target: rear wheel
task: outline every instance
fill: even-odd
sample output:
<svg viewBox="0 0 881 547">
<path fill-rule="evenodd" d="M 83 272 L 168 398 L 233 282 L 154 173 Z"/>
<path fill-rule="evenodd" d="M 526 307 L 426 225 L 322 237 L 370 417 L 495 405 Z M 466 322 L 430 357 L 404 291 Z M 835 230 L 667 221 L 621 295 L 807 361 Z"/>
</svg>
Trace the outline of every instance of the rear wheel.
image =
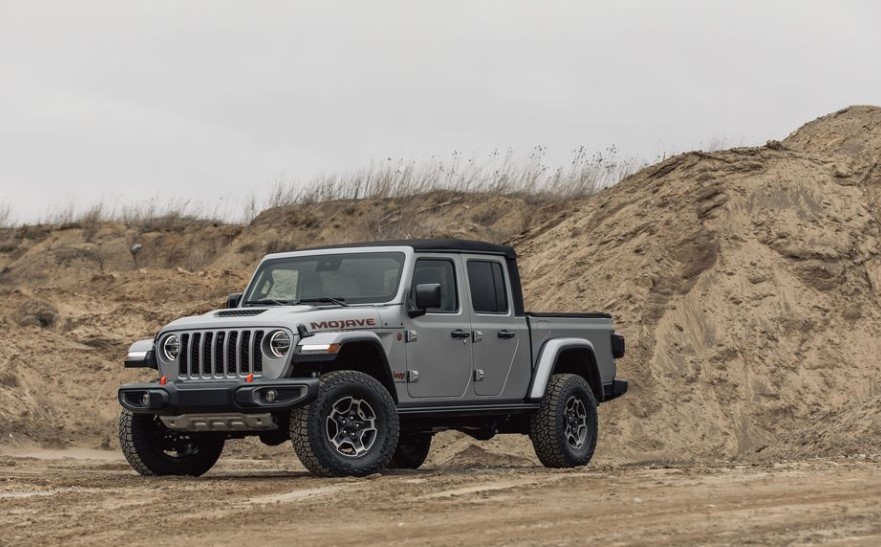
<svg viewBox="0 0 881 547">
<path fill-rule="evenodd" d="M 591 459 L 595 449 L 598 433 L 597 403 L 590 386 L 584 378 L 570 374 L 557 374 L 550 377 L 544 398 L 538 411 L 530 418 L 530 437 L 537 455 L 544 466 L 555 468 L 573 467 L 587 465 Z"/>
<path fill-rule="evenodd" d="M 132 467 L 140 474 L 146 476 L 166 476 L 181 475 L 200 476 L 210 470 L 219 458 L 224 446 L 224 437 L 216 434 L 183 432 L 171 430 L 164 425 L 158 416 L 147 414 L 136 414 L 124 408 L 119 419 L 119 439 L 124 456 Z"/>
<path fill-rule="evenodd" d="M 317 398 L 308 405 L 294 409 L 291 418 L 291 440 L 296 453 L 303 465 L 313 473 L 320 476 L 366 476 L 380 471 L 388 465 L 398 444 L 399 422 L 395 404 L 386 388 L 374 378 L 357 371 L 335 371 L 322 376 Z"/>
<path fill-rule="evenodd" d="M 432 433 L 415 433 L 411 434 L 401 434 L 397 448 L 388 467 L 400 469 L 417 469 L 423 465 L 429 453 L 432 439 Z"/>
</svg>

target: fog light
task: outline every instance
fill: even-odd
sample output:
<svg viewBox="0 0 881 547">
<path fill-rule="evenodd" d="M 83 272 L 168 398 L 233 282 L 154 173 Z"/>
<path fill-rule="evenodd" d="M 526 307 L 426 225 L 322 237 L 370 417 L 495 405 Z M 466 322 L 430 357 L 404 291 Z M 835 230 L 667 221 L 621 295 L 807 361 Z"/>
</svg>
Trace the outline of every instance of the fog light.
<svg viewBox="0 0 881 547">
<path fill-rule="evenodd" d="M 145 407 L 149 407 L 150 401 L 150 396 L 149 392 L 144 392 L 141 398 L 141 405 Z"/>
<path fill-rule="evenodd" d="M 277 400 L 278 396 L 278 395 L 277 391 L 273 389 L 270 389 L 266 391 L 264 395 L 264 399 L 269 403 L 273 403 Z"/>
</svg>

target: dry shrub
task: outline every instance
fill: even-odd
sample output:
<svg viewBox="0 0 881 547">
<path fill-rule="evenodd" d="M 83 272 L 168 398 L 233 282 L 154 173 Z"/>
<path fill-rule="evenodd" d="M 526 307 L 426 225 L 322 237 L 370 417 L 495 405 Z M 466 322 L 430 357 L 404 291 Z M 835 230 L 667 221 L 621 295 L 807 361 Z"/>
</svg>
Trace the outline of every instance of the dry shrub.
<svg viewBox="0 0 881 547">
<path fill-rule="evenodd" d="M 0 202 L 0 228 L 8 228 L 13 226 L 13 213 L 11 205 L 7 203 Z"/>
<path fill-rule="evenodd" d="M 304 181 L 279 176 L 272 182 L 264 200 L 252 192 L 243 203 L 224 202 L 222 198 L 212 204 L 185 198 L 174 198 L 163 202 L 155 198 L 119 207 L 100 202 L 82 210 L 74 203 L 50 210 L 38 223 L 52 227 L 83 228 L 86 241 L 93 241 L 102 222 L 119 222 L 142 233 L 163 231 L 179 232 L 196 223 L 252 222 L 263 209 L 342 200 L 400 197 L 446 192 L 514 195 L 525 198 L 533 205 L 542 205 L 590 195 L 619 181 L 647 165 L 646 161 L 633 158 L 622 158 L 615 145 L 591 155 L 583 146 L 573 150 L 571 161 L 559 166 L 548 165 L 546 147 L 536 146 L 525 160 L 518 159 L 511 150 L 503 151 L 495 150 L 484 157 L 469 157 L 455 151 L 449 159 L 434 157 L 421 161 L 395 160 L 388 158 L 351 172 L 325 175 Z M 10 206 L 0 204 L 0 227 L 12 223 L 12 212 Z M 395 230 L 404 234 L 409 230 L 399 228 Z"/>
<path fill-rule="evenodd" d="M 265 203 L 267 208 L 346 199 L 401 197 L 443 191 L 505 195 L 534 195 L 542 201 L 555 201 L 590 195 L 617 182 L 647 165 L 645 161 L 621 158 L 616 147 L 612 146 L 602 152 L 591 154 L 583 147 L 574 150 L 572 159 L 564 166 L 552 167 L 546 164 L 546 147 L 537 146 L 525 161 L 519 161 L 510 150 L 503 153 L 496 149 L 485 158 L 467 158 L 459 152 L 454 152 L 448 161 L 433 157 L 424 162 L 386 159 L 350 173 L 321 176 L 305 183 L 280 177 L 275 180 Z"/>
</svg>

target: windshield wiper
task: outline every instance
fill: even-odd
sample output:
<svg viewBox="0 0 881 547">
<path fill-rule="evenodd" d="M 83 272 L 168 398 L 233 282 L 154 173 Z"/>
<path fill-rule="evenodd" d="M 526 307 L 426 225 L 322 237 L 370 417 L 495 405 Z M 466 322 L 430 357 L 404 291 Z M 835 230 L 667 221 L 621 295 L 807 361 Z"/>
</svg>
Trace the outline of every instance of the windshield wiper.
<svg viewBox="0 0 881 547">
<path fill-rule="evenodd" d="M 297 301 L 297 303 L 331 303 L 348 308 L 348 304 L 344 300 L 344 298 L 326 297 L 317 297 L 315 298 L 304 298 Z"/>
<path fill-rule="evenodd" d="M 291 300 L 278 299 L 266 298 L 261 299 L 244 301 L 244 306 L 257 305 L 290 305 L 296 303 L 295 301 Z"/>
</svg>

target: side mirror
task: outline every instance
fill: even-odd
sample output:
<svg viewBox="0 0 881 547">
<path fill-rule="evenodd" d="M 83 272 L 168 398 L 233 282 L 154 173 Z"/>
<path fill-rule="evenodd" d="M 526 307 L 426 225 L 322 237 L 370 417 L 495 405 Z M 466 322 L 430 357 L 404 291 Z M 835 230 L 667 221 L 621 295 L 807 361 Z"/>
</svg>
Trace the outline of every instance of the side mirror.
<svg viewBox="0 0 881 547">
<path fill-rule="evenodd" d="M 228 297 L 227 304 L 227 308 L 238 308 L 243 295 L 243 293 L 231 293 Z"/>
<path fill-rule="evenodd" d="M 417 284 L 415 291 L 415 304 L 417 309 L 422 310 L 437 308 L 441 308 L 441 285 L 437 283 L 428 283 L 424 284 Z"/>
</svg>

